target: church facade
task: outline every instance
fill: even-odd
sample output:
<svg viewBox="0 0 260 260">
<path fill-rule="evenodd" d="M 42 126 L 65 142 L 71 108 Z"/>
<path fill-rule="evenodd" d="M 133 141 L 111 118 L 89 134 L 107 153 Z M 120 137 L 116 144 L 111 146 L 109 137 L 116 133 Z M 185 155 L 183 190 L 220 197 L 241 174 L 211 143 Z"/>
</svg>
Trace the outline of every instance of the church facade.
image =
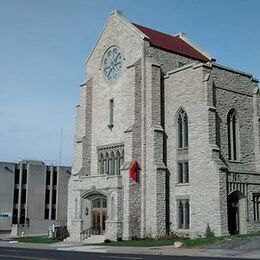
<svg viewBox="0 0 260 260">
<path fill-rule="evenodd" d="M 259 130 L 260 100 L 258 90 L 258 81 L 250 74 L 219 65 L 214 59 L 192 43 L 182 33 L 172 36 L 129 22 L 123 18 L 120 11 L 114 11 L 110 15 L 107 23 L 87 61 L 86 68 L 86 81 L 80 86 L 80 102 L 77 107 L 76 128 L 74 144 L 74 161 L 72 175 L 69 180 L 68 225 L 71 240 L 80 241 L 92 235 L 103 235 L 109 240 L 152 237 L 156 238 L 172 234 L 189 237 L 204 236 L 207 228 L 213 231 L 215 235 L 220 236 L 231 234 L 252 232 L 260 229 L 260 139 Z"/>
</svg>

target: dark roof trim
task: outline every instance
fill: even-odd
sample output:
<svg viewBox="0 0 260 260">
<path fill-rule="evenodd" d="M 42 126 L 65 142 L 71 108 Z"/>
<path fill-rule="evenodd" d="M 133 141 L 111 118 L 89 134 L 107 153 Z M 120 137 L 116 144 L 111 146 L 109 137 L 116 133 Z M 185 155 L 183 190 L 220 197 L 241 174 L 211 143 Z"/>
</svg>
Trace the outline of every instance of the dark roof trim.
<svg viewBox="0 0 260 260">
<path fill-rule="evenodd" d="M 175 53 L 204 62 L 207 62 L 211 60 L 185 41 L 179 37 L 166 34 L 146 27 L 133 23 L 133 25 L 148 37 L 146 40 L 149 41 L 150 45 L 170 52 Z"/>
</svg>

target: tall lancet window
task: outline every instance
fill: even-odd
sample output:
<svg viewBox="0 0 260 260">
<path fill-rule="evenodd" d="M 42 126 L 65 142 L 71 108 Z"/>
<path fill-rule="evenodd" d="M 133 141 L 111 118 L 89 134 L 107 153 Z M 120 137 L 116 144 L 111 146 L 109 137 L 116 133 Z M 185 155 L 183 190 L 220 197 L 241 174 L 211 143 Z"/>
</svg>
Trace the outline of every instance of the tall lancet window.
<svg viewBox="0 0 260 260">
<path fill-rule="evenodd" d="M 235 109 L 231 109 L 228 114 L 227 120 L 228 130 L 228 156 L 229 160 L 239 160 L 239 149 L 240 151 L 239 142 L 239 127 L 238 122 L 237 113 Z"/>
<path fill-rule="evenodd" d="M 99 161 L 99 163 L 100 169 L 99 167 L 100 171 L 100 174 L 104 174 L 105 166 L 105 159 L 102 153 L 101 153 Z"/>
<path fill-rule="evenodd" d="M 188 118 L 186 112 L 183 110 L 181 110 L 178 116 L 178 148 L 187 148 L 188 146 Z"/>
</svg>

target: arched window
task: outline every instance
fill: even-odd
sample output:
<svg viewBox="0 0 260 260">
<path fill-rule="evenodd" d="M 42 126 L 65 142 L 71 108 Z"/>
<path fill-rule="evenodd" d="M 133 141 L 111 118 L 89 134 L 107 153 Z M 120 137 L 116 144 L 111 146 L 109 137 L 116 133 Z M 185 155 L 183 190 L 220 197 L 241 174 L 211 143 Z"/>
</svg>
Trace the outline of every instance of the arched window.
<svg viewBox="0 0 260 260">
<path fill-rule="evenodd" d="M 100 174 L 104 174 L 104 168 L 105 164 L 104 166 L 105 162 L 104 157 L 102 153 L 101 153 L 99 161 L 100 169 Z"/>
<path fill-rule="evenodd" d="M 121 152 L 119 167 L 121 167 L 119 169 L 120 169 L 124 162 L 124 151 Z M 119 174 L 120 174 L 120 170 L 119 170 Z"/>
<path fill-rule="evenodd" d="M 121 156 L 119 151 L 117 151 L 116 156 L 116 174 L 119 175 L 120 175 L 120 158 Z"/>
<path fill-rule="evenodd" d="M 178 219 L 178 228 L 181 229 L 189 229 L 190 221 L 190 209 L 189 200 L 180 200 L 178 201 L 177 201 Z"/>
<path fill-rule="evenodd" d="M 239 128 L 237 116 L 237 113 L 235 109 L 231 109 L 228 114 L 227 120 L 228 126 L 228 156 L 229 160 L 239 160 Z"/>
<path fill-rule="evenodd" d="M 186 112 L 183 110 L 181 110 L 178 116 L 178 148 L 187 148 L 188 146 L 188 118 Z"/>
<path fill-rule="evenodd" d="M 115 157 L 113 151 L 111 154 L 111 165 L 110 174 L 113 175 L 115 174 Z"/>
<path fill-rule="evenodd" d="M 115 175 L 120 175 L 120 169 L 124 162 L 124 152 L 123 145 L 117 145 L 113 146 L 103 147 L 98 150 L 98 174 Z"/>
<path fill-rule="evenodd" d="M 109 157 L 108 153 L 106 153 L 105 162 L 105 174 L 109 174 Z"/>
</svg>

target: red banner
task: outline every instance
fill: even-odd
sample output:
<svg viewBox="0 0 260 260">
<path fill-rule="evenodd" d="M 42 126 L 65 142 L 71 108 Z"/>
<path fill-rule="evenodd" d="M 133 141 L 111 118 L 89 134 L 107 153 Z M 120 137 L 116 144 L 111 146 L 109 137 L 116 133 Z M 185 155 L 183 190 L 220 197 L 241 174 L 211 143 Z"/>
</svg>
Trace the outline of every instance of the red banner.
<svg viewBox="0 0 260 260">
<path fill-rule="evenodd" d="M 138 165 L 137 161 L 134 161 L 131 166 L 130 169 L 130 176 L 133 180 L 137 182 L 138 178 L 139 165 Z"/>
</svg>

